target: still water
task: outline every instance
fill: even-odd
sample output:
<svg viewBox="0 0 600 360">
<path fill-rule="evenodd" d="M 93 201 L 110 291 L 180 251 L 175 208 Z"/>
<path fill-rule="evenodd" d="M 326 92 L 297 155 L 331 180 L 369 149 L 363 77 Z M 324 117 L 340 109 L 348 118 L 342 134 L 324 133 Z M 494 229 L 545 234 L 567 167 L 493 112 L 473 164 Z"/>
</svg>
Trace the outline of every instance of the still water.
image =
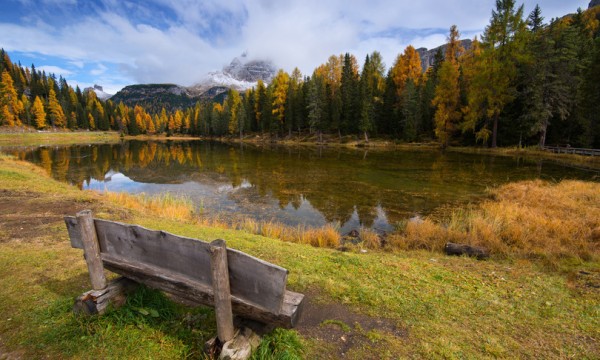
<svg viewBox="0 0 600 360">
<path fill-rule="evenodd" d="M 486 189 L 513 181 L 539 178 L 549 180 L 571 179 L 598 180 L 598 172 L 571 168 L 545 161 L 528 161 L 517 158 L 440 152 L 429 150 L 378 151 L 359 149 L 274 147 L 258 147 L 247 145 L 197 141 L 127 141 L 117 144 L 85 145 L 8 149 L 4 151 L 43 167 L 55 178 L 89 190 L 153 194 L 168 192 L 188 197 L 205 214 L 221 214 L 227 218 L 242 217 L 276 221 L 291 225 L 321 226 L 330 222 L 338 222 L 343 234 L 362 225 L 382 231 L 389 231 L 397 221 L 418 215 L 424 216 L 452 206 L 480 201 L 486 194 Z"/>
</svg>

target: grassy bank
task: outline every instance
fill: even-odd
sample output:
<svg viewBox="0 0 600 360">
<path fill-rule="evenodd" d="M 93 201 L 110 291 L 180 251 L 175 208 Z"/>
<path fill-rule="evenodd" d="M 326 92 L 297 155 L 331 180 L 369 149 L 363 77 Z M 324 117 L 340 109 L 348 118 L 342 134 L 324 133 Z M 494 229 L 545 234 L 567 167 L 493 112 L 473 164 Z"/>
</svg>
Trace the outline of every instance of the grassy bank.
<svg viewBox="0 0 600 360">
<path fill-rule="evenodd" d="M 59 145 L 82 144 L 111 143 L 118 142 L 120 138 L 118 132 L 113 132 L 65 131 L 56 132 L 48 131 L 40 132 L 20 131 L 3 132 L 0 128 L 0 146 L 21 146 L 44 145 Z"/>
<path fill-rule="evenodd" d="M 315 328 L 302 323 L 297 330 L 273 334 L 270 340 L 300 337 L 305 358 L 352 358 L 596 358 L 600 352 L 600 265 L 593 256 L 554 257 L 557 266 L 551 267 L 531 256 L 509 253 L 483 262 L 468 258 L 447 257 L 434 250 L 345 252 L 276 240 L 247 232 L 199 225 L 193 214 L 186 220 L 175 220 L 180 215 L 161 214 L 152 201 L 138 209 L 121 206 L 122 201 L 79 190 L 51 179 L 39 168 L 7 157 L 0 157 L 0 296 L 0 354 L 25 358 L 201 358 L 202 341 L 215 333 L 213 311 L 205 308 L 191 310 L 171 303 L 155 292 L 145 290 L 135 295 L 125 307 L 100 318 L 83 319 L 74 317 L 70 310 L 73 298 L 90 288 L 86 267 L 79 250 L 70 248 L 61 216 L 90 207 L 97 216 L 207 240 L 223 238 L 233 247 L 289 269 L 289 289 L 307 293 L 316 306 L 327 309 L 331 306 L 340 311 L 307 313 L 309 322 L 316 323 Z M 557 185 L 531 183 L 524 193 L 534 192 L 545 208 L 552 207 Z M 507 196 L 513 191 L 496 193 L 490 204 L 515 201 L 519 209 L 524 204 Z M 598 215 L 598 208 L 578 209 L 575 201 L 571 218 L 577 219 L 588 210 Z M 584 190 L 577 187 L 563 196 L 569 200 Z M 532 228 L 532 238 L 539 234 L 540 241 L 549 235 Z M 526 223 L 525 213 L 513 220 Z M 551 232 L 559 231 L 563 225 L 557 225 Z M 543 250 L 543 241 L 535 245 Z"/>
</svg>

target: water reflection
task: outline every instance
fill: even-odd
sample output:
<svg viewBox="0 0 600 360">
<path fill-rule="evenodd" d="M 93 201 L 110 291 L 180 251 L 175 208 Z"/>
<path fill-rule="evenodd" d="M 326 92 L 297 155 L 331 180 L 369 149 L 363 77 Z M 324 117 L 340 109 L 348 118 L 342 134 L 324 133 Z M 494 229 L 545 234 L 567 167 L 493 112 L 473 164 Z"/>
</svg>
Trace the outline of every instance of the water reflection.
<svg viewBox="0 0 600 360">
<path fill-rule="evenodd" d="M 231 216 L 249 216 L 263 220 L 274 220 L 290 225 L 320 226 L 330 222 L 339 222 L 343 234 L 363 225 L 387 232 L 395 222 L 418 214 L 427 215 L 441 206 L 477 201 L 484 195 L 486 189 L 506 182 L 539 177 L 553 179 L 570 178 L 593 179 L 596 173 L 565 168 L 555 164 L 537 163 L 512 158 L 444 153 L 429 151 L 366 152 L 359 150 L 316 148 L 268 148 L 195 141 L 180 142 L 128 141 L 118 144 L 28 148 L 4 150 L 20 158 L 40 165 L 54 177 L 86 189 L 117 191 L 152 194 L 167 192 L 188 196 L 197 207 L 211 213 L 221 212 Z"/>
</svg>

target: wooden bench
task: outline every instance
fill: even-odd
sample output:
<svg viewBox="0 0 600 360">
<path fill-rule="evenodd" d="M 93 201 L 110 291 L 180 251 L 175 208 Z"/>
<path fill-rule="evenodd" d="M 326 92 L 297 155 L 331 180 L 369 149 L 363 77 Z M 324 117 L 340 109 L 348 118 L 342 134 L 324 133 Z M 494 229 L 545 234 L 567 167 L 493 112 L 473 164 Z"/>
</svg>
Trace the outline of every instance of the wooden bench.
<svg viewBox="0 0 600 360">
<path fill-rule="evenodd" d="M 292 328 L 298 323 L 305 295 L 286 290 L 288 270 L 233 249 L 226 248 L 223 239 L 209 243 L 164 232 L 151 230 L 139 226 L 92 218 L 91 210 L 79 212 L 76 217 L 64 217 L 72 247 L 83 249 L 92 282 L 93 289 L 78 298 L 85 303 L 86 312 L 104 312 L 108 301 L 122 295 L 133 281 L 164 291 L 193 303 L 216 307 L 219 336 L 222 341 L 227 341 L 228 334 L 221 338 L 220 317 L 221 308 L 226 312 L 229 298 L 230 310 L 237 316 L 284 328 Z M 107 284 L 104 274 L 104 268 L 126 277 Z"/>
</svg>

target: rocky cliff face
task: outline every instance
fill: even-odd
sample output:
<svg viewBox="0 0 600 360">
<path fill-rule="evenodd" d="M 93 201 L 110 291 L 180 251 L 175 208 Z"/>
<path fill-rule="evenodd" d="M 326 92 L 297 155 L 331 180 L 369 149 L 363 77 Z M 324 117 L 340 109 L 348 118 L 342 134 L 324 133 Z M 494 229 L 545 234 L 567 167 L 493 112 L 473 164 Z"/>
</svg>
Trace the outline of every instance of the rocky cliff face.
<svg viewBox="0 0 600 360">
<path fill-rule="evenodd" d="M 247 54 L 242 54 L 242 56 L 234 58 L 230 64 L 224 67 L 222 71 L 211 72 L 200 82 L 188 88 L 189 93 L 195 96 L 201 96 L 208 92 L 215 93 L 213 92 L 221 93 L 226 91 L 231 88 L 241 91 L 248 89 L 255 86 L 259 79 L 267 83 L 275 76 L 277 70 L 271 61 L 263 60 L 252 60 L 248 59 Z"/>
<path fill-rule="evenodd" d="M 415 51 L 419 54 L 421 58 L 422 68 L 423 72 L 427 71 L 428 68 L 433 65 L 436 53 L 440 50 L 444 55 L 447 45 L 443 45 L 430 50 L 426 48 L 420 48 Z M 463 39 L 465 40 L 461 40 L 461 44 L 464 49 L 467 50 L 471 49 L 472 40 L 468 39 Z"/>
<path fill-rule="evenodd" d="M 270 61 L 260 60 L 252 60 L 245 62 L 246 56 L 245 54 L 240 58 L 234 58 L 230 64 L 223 69 L 223 73 L 229 75 L 234 79 L 241 81 L 252 82 L 257 82 L 258 80 L 262 80 L 268 82 L 273 78 L 276 73 L 276 68 Z"/>
<path fill-rule="evenodd" d="M 102 100 L 107 100 L 113 96 L 112 94 L 109 94 L 103 91 L 103 87 L 96 84 L 93 85 L 95 86 L 86 88 L 82 91 L 86 92 L 89 91 L 93 91 L 95 92 L 97 97 Z"/>
</svg>

